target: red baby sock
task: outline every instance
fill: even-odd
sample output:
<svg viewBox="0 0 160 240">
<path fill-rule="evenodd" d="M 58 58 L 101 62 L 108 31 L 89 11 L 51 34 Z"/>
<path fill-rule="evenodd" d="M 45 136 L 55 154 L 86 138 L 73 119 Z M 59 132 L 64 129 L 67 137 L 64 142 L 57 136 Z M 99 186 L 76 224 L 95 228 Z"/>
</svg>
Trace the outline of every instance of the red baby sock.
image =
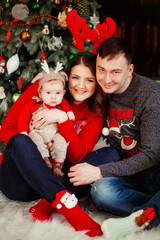
<svg viewBox="0 0 160 240">
<path fill-rule="evenodd" d="M 41 221 L 48 221 L 50 216 L 55 210 L 49 202 L 44 199 L 41 200 L 35 205 L 29 209 L 30 214 L 31 213 L 33 220 L 34 221 L 38 220 Z"/>
<path fill-rule="evenodd" d="M 91 236 L 89 237 L 100 236 L 102 235 L 102 233 L 100 225 L 90 218 L 80 207 L 78 203 L 78 201 L 74 194 L 70 194 L 68 191 L 64 190 L 56 194 L 56 198 L 53 202 L 52 205 L 56 210 L 64 215 L 64 216 L 68 221 L 75 229 L 76 231 L 80 231 L 87 230 L 86 235 Z"/>
</svg>

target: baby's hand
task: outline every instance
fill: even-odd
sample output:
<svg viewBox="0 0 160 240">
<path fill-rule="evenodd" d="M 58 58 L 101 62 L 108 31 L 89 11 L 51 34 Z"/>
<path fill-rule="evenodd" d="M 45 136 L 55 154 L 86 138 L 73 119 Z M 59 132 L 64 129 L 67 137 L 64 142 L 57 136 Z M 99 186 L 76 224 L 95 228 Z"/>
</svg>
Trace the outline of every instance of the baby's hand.
<svg viewBox="0 0 160 240">
<path fill-rule="evenodd" d="M 72 111 L 68 111 L 70 112 L 67 112 L 67 117 L 68 115 L 69 120 L 73 120 L 74 122 L 75 118 L 74 113 Z"/>
</svg>

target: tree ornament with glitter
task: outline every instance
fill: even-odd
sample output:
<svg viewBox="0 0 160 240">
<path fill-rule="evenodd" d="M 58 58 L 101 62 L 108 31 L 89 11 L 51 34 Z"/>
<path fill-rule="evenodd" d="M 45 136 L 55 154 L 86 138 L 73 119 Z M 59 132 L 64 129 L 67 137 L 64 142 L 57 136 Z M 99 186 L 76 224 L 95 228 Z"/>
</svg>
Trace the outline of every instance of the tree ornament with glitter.
<svg viewBox="0 0 160 240">
<path fill-rule="evenodd" d="M 100 23 L 98 15 L 97 17 L 94 9 L 94 13 L 93 16 L 90 16 L 90 23 L 92 24 L 92 28 L 96 29 L 96 25 Z"/>
<path fill-rule="evenodd" d="M 38 9 L 40 8 L 39 0 L 37 0 L 33 5 L 33 9 L 37 10 Z"/>
<path fill-rule="evenodd" d="M 51 39 L 49 40 L 48 45 L 48 49 L 54 51 L 58 50 L 56 49 L 61 49 L 63 45 L 62 40 L 62 35 L 61 37 L 57 37 L 53 35 Z"/>
<path fill-rule="evenodd" d="M 0 86 L 0 122 L 2 123 L 7 113 L 8 105 L 7 100 L 8 102 L 8 98 L 6 97 L 5 90 L 3 86 Z"/>
<path fill-rule="evenodd" d="M 0 74 L 4 74 L 7 70 L 6 67 L 6 63 L 3 56 L 1 54 L 0 56 Z"/>
<path fill-rule="evenodd" d="M 0 86 L 0 99 L 4 99 L 6 96 L 5 91 L 3 86 Z"/>
<path fill-rule="evenodd" d="M 7 9 L 11 7 L 11 5 L 9 1 L 10 0 L 6 0 L 5 7 L 6 9 L 7 7 Z"/>
<path fill-rule="evenodd" d="M 69 61 L 73 59 L 75 55 L 74 54 L 70 54 L 68 58 L 69 58 Z"/>
<path fill-rule="evenodd" d="M 77 10 L 77 14 L 81 16 L 82 17 L 87 16 L 88 12 L 87 4 L 87 0 L 74 0 L 73 3 L 73 9 Z"/>
<path fill-rule="evenodd" d="M 67 27 L 66 18 L 67 16 L 65 10 L 61 13 L 62 12 L 59 12 L 58 17 L 57 25 L 63 28 L 66 28 Z"/>
<path fill-rule="evenodd" d="M 23 20 L 28 17 L 29 13 L 29 7 L 28 9 L 27 5 L 23 4 L 17 4 L 13 6 L 12 10 L 12 14 L 13 18 L 20 20 Z"/>
<path fill-rule="evenodd" d="M 55 4 L 58 5 L 60 4 L 60 0 L 55 0 Z"/>
<path fill-rule="evenodd" d="M 25 30 L 20 33 L 20 39 L 24 42 L 29 42 L 31 38 L 31 34 L 28 29 Z"/>
<path fill-rule="evenodd" d="M 23 86 L 24 80 L 23 76 L 21 80 L 20 79 L 20 78 L 17 79 L 15 83 L 16 84 L 18 85 L 19 92 L 14 93 L 12 97 L 12 101 L 15 102 L 16 102 L 19 97 L 20 97 L 22 88 Z"/>
<path fill-rule="evenodd" d="M 48 24 L 45 24 L 43 30 L 42 28 L 42 33 L 45 35 L 49 35 L 50 31 L 49 30 Z"/>
<path fill-rule="evenodd" d="M 13 103 L 15 103 L 19 97 L 20 97 L 21 93 L 17 92 L 13 94 L 12 99 Z"/>
<path fill-rule="evenodd" d="M 19 65 L 19 58 L 18 54 L 13 55 L 10 59 L 9 57 L 9 60 L 8 60 L 6 65 L 8 74 L 10 74 L 14 72 L 18 69 Z"/>
</svg>

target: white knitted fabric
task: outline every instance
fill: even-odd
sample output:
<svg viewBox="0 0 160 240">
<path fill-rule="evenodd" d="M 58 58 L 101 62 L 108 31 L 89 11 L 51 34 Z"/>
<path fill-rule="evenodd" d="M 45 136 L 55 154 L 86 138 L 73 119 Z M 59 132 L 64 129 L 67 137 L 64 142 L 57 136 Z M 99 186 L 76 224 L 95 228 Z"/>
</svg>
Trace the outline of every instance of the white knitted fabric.
<svg viewBox="0 0 160 240">
<path fill-rule="evenodd" d="M 110 218 L 104 221 L 103 222 L 101 227 L 104 234 L 107 239 L 119 237 L 125 236 L 129 234 L 141 231 L 150 223 L 146 222 L 141 226 L 142 227 L 137 226 L 135 222 L 135 218 L 143 213 L 143 210 L 137 210 L 139 211 L 135 212 L 128 216 L 123 218 Z"/>
</svg>

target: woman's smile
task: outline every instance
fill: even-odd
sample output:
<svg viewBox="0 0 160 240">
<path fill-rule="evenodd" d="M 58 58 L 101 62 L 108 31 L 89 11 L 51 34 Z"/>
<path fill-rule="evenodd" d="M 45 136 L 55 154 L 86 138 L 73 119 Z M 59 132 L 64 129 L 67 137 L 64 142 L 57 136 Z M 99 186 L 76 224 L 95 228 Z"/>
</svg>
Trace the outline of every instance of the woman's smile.
<svg viewBox="0 0 160 240">
<path fill-rule="evenodd" d="M 82 95 L 87 92 L 85 90 L 81 90 L 75 89 L 76 93 L 80 94 L 81 95 Z"/>
<path fill-rule="evenodd" d="M 80 64 L 73 67 L 72 68 L 69 79 L 69 90 L 74 99 L 74 103 L 79 104 L 80 104 L 85 101 L 92 96 L 96 88 L 96 80 L 94 76 L 88 67 L 87 67 L 82 64 Z"/>
</svg>

